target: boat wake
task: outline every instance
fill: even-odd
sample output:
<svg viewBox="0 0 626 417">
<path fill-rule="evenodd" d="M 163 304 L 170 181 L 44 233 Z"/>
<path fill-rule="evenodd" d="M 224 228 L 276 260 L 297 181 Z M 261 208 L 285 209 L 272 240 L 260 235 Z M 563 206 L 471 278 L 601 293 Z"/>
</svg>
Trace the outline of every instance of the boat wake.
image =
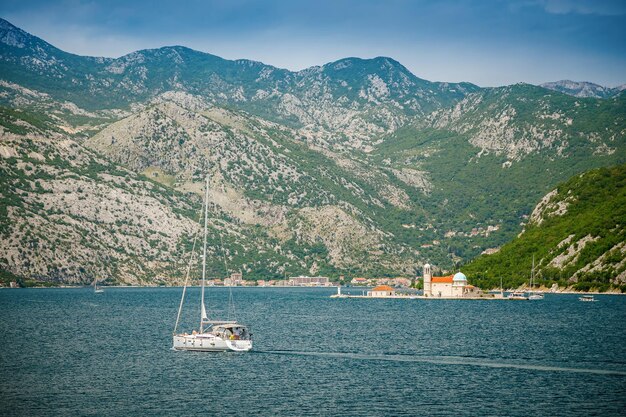
<svg viewBox="0 0 626 417">
<path fill-rule="evenodd" d="M 306 356 L 347 359 L 402 362 L 412 362 L 442 365 L 451 365 L 474 366 L 493 368 L 507 368 L 538 371 L 553 372 L 562 372 L 592 374 L 626 376 L 626 371 L 619 370 L 588 368 L 579 368 L 522 363 L 506 362 L 474 357 L 448 356 L 430 356 L 410 355 L 388 354 L 366 354 L 334 352 L 314 352 L 279 350 L 273 351 L 256 351 L 256 353 L 283 355 Z"/>
</svg>

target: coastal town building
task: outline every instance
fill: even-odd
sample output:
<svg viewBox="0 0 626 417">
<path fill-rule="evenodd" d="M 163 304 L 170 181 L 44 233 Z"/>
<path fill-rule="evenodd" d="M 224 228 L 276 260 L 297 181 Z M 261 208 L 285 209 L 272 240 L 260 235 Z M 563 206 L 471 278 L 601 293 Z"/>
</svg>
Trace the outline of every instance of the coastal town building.
<svg viewBox="0 0 626 417">
<path fill-rule="evenodd" d="M 467 278 L 463 273 L 459 272 L 453 275 L 438 277 L 433 277 L 431 267 L 429 264 L 425 264 L 423 269 L 424 297 L 431 297 L 459 298 L 468 297 L 478 297 L 482 293 L 480 289 L 467 283 Z"/>
<path fill-rule="evenodd" d="M 319 276 L 317 277 L 300 276 L 296 277 L 291 277 L 288 282 L 290 286 L 330 286 L 329 277 L 323 277 Z"/>
<path fill-rule="evenodd" d="M 402 277 L 398 277 L 396 278 L 378 279 L 376 284 L 384 285 L 388 285 L 396 287 L 410 287 L 411 285 L 411 279 L 406 278 Z"/>
<path fill-rule="evenodd" d="M 371 297 L 386 297 L 395 296 L 395 290 L 394 288 L 387 285 L 380 285 L 376 287 L 375 287 L 370 291 L 367 292 L 367 295 Z"/>
<path fill-rule="evenodd" d="M 234 273 L 232 273 L 229 278 L 225 278 L 224 281 L 224 286 L 234 286 L 243 285 L 243 278 L 242 273 L 238 272 Z"/>
<path fill-rule="evenodd" d="M 387 285 L 397 287 L 411 287 L 411 279 L 403 277 L 389 278 L 370 278 L 356 277 L 349 282 L 353 285 L 373 286 L 380 285 Z"/>
</svg>

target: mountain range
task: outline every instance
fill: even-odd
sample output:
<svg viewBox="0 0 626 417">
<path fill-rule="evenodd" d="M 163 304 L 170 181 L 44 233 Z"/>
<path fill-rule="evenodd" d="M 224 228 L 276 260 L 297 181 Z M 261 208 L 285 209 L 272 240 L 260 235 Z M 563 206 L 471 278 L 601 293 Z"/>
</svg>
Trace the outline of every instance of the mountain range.
<svg viewBox="0 0 626 417">
<path fill-rule="evenodd" d="M 602 86 L 594 83 L 586 82 L 579 82 L 567 80 L 561 80 L 563 81 L 552 82 L 541 84 L 542 87 L 561 92 L 570 95 L 583 98 L 587 97 L 598 98 L 608 98 L 619 94 L 626 89 L 626 84 L 621 85 L 613 88 Z"/>
<path fill-rule="evenodd" d="M 203 179 L 210 175 L 212 258 L 209 264 L 217 277 L 239 269 L 250 278 L 280 277 L 287 274 L 366 275 L 413 275 L 425 261 L 447 269 L 512 240 L 527 221 L 536 203 L 560 182 L 589 169 L 626 163 L 626 95 L 622 92 L 606 93 L 605 98 L 575 97 L 577 89 L 570 87 L 567 94 L 527 83 L 486 89 L 469 83 L 432 82 L 418 78 L 392 58 L 350 58 L 294 72 L 247 60 L 232 61 L 179 46 L 138 51 L 116 59 L 77 56 L 60 50 L 0 18 L 0 168 L 2 172 L 0 268 L 7 275 L 53 282 L 88 282 L 97 276 L 111 283 L 176 282 L 182 270 L 179 263 L 190 248 L 197 225 Z"/>
</svg>

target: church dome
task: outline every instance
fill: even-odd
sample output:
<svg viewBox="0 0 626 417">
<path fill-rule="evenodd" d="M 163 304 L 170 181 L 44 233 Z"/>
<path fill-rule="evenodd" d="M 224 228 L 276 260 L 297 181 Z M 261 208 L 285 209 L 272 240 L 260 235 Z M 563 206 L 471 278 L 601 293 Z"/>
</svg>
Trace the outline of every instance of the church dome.
<svg viewBox="0 0 626 417">
<path fill-rule="evenodd" d="M 453 282 L 458 282 L 462 281 L 466 282 L 467 280 L 467 278 L 463 273 L 459 272 L 455 274 L 453 278 Z"/>
</svg>

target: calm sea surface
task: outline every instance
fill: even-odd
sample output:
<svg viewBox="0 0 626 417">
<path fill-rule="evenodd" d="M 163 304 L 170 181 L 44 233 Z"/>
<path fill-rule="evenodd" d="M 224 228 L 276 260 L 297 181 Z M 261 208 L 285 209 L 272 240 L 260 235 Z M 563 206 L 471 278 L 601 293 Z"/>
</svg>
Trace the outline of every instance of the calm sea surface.
<svg viewBox="0 0 626 417">
<path fill-rule="evenodd" d="M 329 299 L 334 289 L 233 288 L 239 320 L 250 325 L 254 336 L 254 351 L 246 354 L 173 352 L 171 337 L 181 290 L 177 288 L 106 288 L 102 295 L 87 289 L 0 289 L 0 415 L 93 415 L 97 416 L 148 415 L 182 416 L 243 415 L 289 416 L 306 415 L 382 415 L 553 416 L 626 415 L 626 296 L 597 296 L 599 303 L 581 303 L 575 295 L 546 295 L 545 301 L 462 301 Z M 199 315 L 199 288 L 190 289 L 184 329 L 190 329 Z M 207 307 L 214 311 L 226 307 L 228 288 L 210 288 L 207 293 Z"/>
</svg>

